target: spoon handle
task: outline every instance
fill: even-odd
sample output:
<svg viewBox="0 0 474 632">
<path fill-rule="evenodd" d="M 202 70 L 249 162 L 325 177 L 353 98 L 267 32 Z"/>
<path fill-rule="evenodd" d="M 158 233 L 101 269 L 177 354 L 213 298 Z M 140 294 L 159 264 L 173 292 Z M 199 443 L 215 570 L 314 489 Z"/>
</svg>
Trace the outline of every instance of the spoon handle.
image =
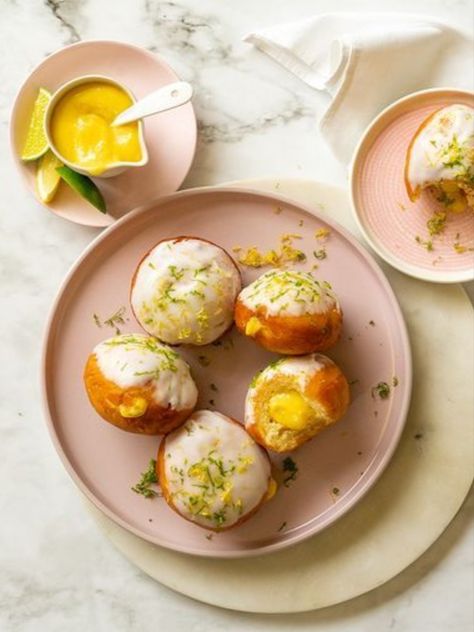
<svg viewBox="0 0 474 632">
<path fill-rule="evenodd" d="M 112 126 L 123 125 L 142 118 L 180 106 L 186 103 L 191 99 L 193 92 L 192 86 L 187 82 L 182 81 L 169 84 L 151 93 L 128 108 L 117 116 L 112 123 Z"/>
</svg>

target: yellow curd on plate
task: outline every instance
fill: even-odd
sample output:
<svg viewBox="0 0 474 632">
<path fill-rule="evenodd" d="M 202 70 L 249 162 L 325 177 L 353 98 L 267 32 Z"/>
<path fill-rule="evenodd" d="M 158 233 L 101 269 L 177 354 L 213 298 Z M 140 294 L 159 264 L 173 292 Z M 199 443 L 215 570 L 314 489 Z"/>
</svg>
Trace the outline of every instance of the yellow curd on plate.
<svg viewBox="0 0 474 632">
<path fill-rule="evenodd" d="M 107 82 L 91 81 L 72 88 L 59 100 L 52 113 L 50 124 L 51 137 L 56 150 L 68 161 L 87 171 L 93 176 L 97 176 L 118 163 L 129 163 L 138 162 L 143 158 L 140 144 L 138 122 L 114 127 L 110 126 L 118 114 L 131 106 L 133 102 L 128 94 L 118 86 Z"/>
</svg>

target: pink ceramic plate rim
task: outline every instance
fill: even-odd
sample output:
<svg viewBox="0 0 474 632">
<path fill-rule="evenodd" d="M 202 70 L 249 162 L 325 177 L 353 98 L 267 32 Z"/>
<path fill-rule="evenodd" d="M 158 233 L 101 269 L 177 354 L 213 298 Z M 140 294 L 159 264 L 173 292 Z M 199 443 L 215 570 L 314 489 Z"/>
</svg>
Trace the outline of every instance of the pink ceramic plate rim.
<svg viewBox="0 0 474 632">
<path fill-rule="evenodd" d="M 50 54 L 34 67 L 22 83 L 16 92 L 10 114 L 9 125 L 9 140 L 11 156 L 23 183 L 33 196 L 37 203 L 41 205 L 56 216 L 58 214 L 47 204 L 42 203 L 32 191 L 26 174 L 19 164 L 20 160 L 15 146 L 14 129 L 13 122 L 16 118 L 16 112 L 19 106 L 20 96 L 34 74 L 53 59 L 61 55 L 67 50 L 96 45 L 110 44 L 132 49 L 148 56 L 156 60 L 158 64 L 164 68 L 178 81 L 180 78 L 173 69 L 160 55 L 143 48 L 130 43 L 111 39 L 88 39 L 64 46 Z M 79 224 L 102 228 L 110 225 L 115 221 L 107 215 L 105 216 L 98 213 L 96 223 L 82 221 L 71 218 L 64 218 Z M 192 141 L 193 145 L 191 154 L 192 158 L 176 187 L 176 191 L 179 189 L 190 171 L 196 150 L 197 142 L 197 123 L 193 108 L 195 127 L 195 133 Z"/>
<path fill-rule="evenodd" d="M 460 283 L 469 281 L 474 279 L 474 268 L 465 270 L 451 271 L 444 271 L 440 269 L 429 270 L 409 263 L 394 255 L 377 237 L 366 225 L 357 207 L 357 177 L 361 162 L 374 142 L 371 138 L 372 133 L 385 119 L 389 119 L 391 114 L 400 107 L 412 101 L 415 108 L 416 100 L 431 96 L 436 97 L 442 97 L 451 93 L 457 94 L 463 97 L 472 97 L 473 93 L 467 90 L 449 88 L 432 88 L 415 92 L 399 99 L 388 106 L 377 115 L 365 130 L 354 151 L 349 170 L 350 192 L 351 206 L 356 223 L 367 241 L 380 257 L 395 268 L 415 278 L 438 283 Z"/>
<path fill-rule="evenodd" d="M 361 500 L 380 477 L 390 460 L 399 442 L 406 421 L 412 390 L 412 362 L 411 351 L 407 329 L 398 301 L 387 279 L 376 262 L 351 233 L 330 218 L 324 216 L 324 222 L 342 235 L 361 256 L 376 276 L 391 303 L 398 327 L 401 340 L 401 351 L 405 387 L 401 400 L 399 416 L 396 420 L 389 445 L 382 454 L 378 453 L 372 462 L 377 462 L 371 469 L 370 473 L 354 493 L 339 502 L 329 516 L 321 523 L 283 541 L 253 549 L 211 550 L 204 552 L 185 545 L 176 545 L 172 546 L 129 525 L 100 501 L 76 473 L 65 452 L 58 437 L 49 405 L 47 382 L 50 343 L 56 320 L 58 308 L 70 282 L 83 263 L 98 245 L 124 224 L 173 198 L 185 199 L 213 192 L 224 194 L 246 194 L 263 198 L 274 204 L 286 204 L 318 218 L 318 213 L 308 206 L 293 201 L 286 197 L 245 188 L 229 187 L 202 187 L 194 189 L 189 189 L 162 197 L 156 201 L 136 209 L 119 220 L 96 237 L 84 251 L 70 269 L 59 289 L 52 306 L 44 329 L 41 364 L 41 393 L 43 409 L 46 419 L 48 430 L 56 450 L 68 474 L 86 497 L 107 516 L 124 529 L 152 543 L 181 552 L 202 557 L 227 558 L 235 558 L 248 557 L 271 553 L 295 544 L 323 530 L 342 516 Z"/>
</svg>

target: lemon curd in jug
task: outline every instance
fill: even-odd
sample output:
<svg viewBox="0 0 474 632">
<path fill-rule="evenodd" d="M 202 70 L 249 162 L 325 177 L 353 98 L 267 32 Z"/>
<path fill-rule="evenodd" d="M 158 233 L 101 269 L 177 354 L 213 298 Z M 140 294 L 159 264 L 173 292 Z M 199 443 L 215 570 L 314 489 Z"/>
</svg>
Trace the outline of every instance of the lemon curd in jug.
<svg viewBox="0 0 474 632">
<path fill-rule="evenodd" d="M 52 113 L 50 124 L 52 141 L 57 151 L 68 161 L 86 171 L 93 176 L 99 176 L 109 168 L 125 163 L 139 162 L 142 158 L 138 124 L 135 122 L 115 127 L 110 126 L 116 116 L 132 105 L 133 101 L 125 91 L 115 84 L 95 80 L 81 84 L 71 89 L 59 100 Z"/>
</svg>

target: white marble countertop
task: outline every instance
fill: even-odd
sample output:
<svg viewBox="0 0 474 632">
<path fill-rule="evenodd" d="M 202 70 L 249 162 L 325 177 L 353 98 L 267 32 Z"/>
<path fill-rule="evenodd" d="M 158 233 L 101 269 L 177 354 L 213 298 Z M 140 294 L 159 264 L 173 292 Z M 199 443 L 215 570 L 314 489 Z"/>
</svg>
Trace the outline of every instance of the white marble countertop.
<svg viewBox="0 0 474 632">
<path fill-rule="evenodd" d="M 44 211 L 21 186 L 8 157 L 8 120 L 12 99 L 22 80 L 44 56 L 65 44 L 89 38 L 122 39 L 160 52 L 184 79 L 194 82 L 200 137 L 196 159 L 184 186 L 193 186 L 267 175 L 306 177 L 344 186 L 347 174 L 318 137 L 315 120 L 326 100 L 240 41 L 242 35 L 252 28 L 331 10 L 360 10 L 407 11 L 434 16 L 456 26 L 467 28 L 472 18 L 473 0 L 368 0 L 331 2 L 327 0 L 242 0 L 231 2 L 212 0 L 167 2 L 151 0 L 0 0 L 1 17 L 0 26 L 0 178 L 5 196 L 0 216 L 2 240 L 0 267 L 4 308 L 1 312 L 0 337 L 2 353 L 0 387 L 2 443 L 0 509 L 0 629 L 9 632 L 103 631 L 132 632 L 153 629 L 175 632 L 297 630 L 347 631 L 468 632 L 473 626 L 472 604 L 474 597 L 472 582 L 473 553 L 471 524 L 473 497 L 464 507 L 440 540 L 417 562 L 388 584 L 351 602 L 316 612 L 287 616 L 248 615 L 221 610 L 192 601 L 157 584 L 128 563 L 99 532 L 55 454 L 42 419 L 38 382 L 39 343 L 50 302 L 65 271 L 97 231 L 68 223 Z"/>
</svg>

